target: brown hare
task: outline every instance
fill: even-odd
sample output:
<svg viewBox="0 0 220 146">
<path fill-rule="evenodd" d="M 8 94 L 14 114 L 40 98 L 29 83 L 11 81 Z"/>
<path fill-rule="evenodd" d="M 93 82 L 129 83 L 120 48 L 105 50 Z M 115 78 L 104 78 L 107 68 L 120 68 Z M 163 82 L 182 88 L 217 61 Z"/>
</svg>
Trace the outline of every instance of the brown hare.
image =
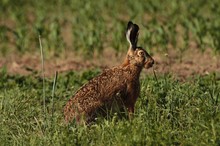
<svg viewBox="0 0 220 146">
<path fill-rule="evenodd" d="M 75 119 L 77 123 L 85 122 L 86 123 L 93 121 L 96 116 L 96 112 L 102 109 L 104 106 L 110 109 L 114 102 L 116 101 L 117 105 L 121 108 L 125 107 L 130 115 L 134 113 L 134 109 L 135 103 L 139 95 L 140 91 L 140 85 L 139 80 L 140 74 L 143 68 L 147 69 L 153 66 L 154 61 L 150 55 L 141 47 L 137 47 L 138 36 L 139 26 L 130 22 L 129 22 L 127 26 L 126 37 L 130 45 L 128 52 L 123 64 L 117 67 L 105 70 L 99 75 L 90 80 L 89 82 L 84 85 L 76 92 L 75 96 L 70 99 L 67 103 L 64 108 L 64 112 L 65 120 L 68 123 Z"/>
</svg>

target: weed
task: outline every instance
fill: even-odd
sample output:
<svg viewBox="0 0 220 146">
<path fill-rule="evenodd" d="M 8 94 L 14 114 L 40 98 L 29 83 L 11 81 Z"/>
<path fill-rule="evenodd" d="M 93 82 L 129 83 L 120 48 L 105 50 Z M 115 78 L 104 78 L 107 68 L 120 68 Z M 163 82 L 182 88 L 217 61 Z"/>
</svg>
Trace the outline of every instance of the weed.
<svg viewBox="0 0 220 146">
<path fill-rule="evenodd" d="M 220 106 L 217 100 L 219 95 L 218 93 L 220 85 L 212 75 L 205 77 L 200 77 L 184 82 L 180 82 L 172 78 L 172 76 L 158 76 L 156 81 L 154 76 L 150 76 L 141 80 L 141 95 L 136 105 L 136 111 L 133 119 L 130 121 L 126 119 L 118 119 L 116 115 L 110 118 L 105 119 L 101 118 L 94 124 L 89 127 L 78 126 L 73 123 L 68 126 L 64 125 L 62 110 L 65 103 L 81 85 L 81 81 L 90 79 L 89 74 L 85 73 L 82 75 L 74 72 L 60 76 L 56 80 L 48 78 L 45 81 L 46 111 L 48 116 L 45 118 L 49 123 L 45 130 L 43 126 L 45 121 L 42 115 L 42 86 L 40 86 L 42 81 L 35 77 L 10 76 L 6 73 L 2 72 L 4 78 L 1 78 L 1 83 L 4 82 L 0 89 L 0 112 L 1 118 L 0 122 L 1 132 L 0 136 L 2 144 L 12 144 L 37 145 L 41 144 L 52 145 L 68 144 L 85 145 L 91 144 L 98 145 L 147 145 L 162 144 L 166 145 L 177 144 L 189 145 L 200 144 L 215 144 L 218 140 L 220 128 L 219 124 L 220 110 Z M 53 92 L 52 98 L 50 98 L 51 88 Z M 49 122 L 53 114 L 53 122 Z M 55 81 L 56 83 L 56 91 L 55 88 Z"/>
</svg>

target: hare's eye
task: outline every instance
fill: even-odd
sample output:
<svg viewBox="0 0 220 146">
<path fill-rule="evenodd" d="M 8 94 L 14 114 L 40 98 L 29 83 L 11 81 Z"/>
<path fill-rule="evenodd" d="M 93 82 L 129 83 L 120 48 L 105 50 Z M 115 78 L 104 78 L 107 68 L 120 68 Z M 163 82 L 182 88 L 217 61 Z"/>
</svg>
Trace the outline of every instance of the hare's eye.
<svg viewBox="0 0 220 146">
<path fill-rule="evenodd" d="M 140 56 L 144 56 L 144 52 L 143 51 L 139 51 L 138 54 Z"/>
</svg>

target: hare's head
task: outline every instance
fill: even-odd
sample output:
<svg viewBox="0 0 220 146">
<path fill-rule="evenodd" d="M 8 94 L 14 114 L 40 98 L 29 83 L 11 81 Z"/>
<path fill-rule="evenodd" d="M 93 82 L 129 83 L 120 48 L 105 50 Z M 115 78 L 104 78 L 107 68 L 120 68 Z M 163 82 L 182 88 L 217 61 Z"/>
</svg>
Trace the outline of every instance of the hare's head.
<svg viewBox="0 0 220 146">
<path fill-rule="evenodd" d="M 128 58 L 129 64 L 132 64 L 138 66 L 143 67 L 147 69 L 153 66 L 154 62 L 153 58 L 142 48 L 141 47 L 137 47 L 133 52 L 134 53 L 130 56 L 129 54 Z"/>
<path fill-rule="evenodd" d="M 154 62 L 153 58 L 148 54 L 146 50 L 141 47 L 137 47 L 138 37 L 139 32 L 139 28 L 137 24 L 134 24 L 130 21 L 129 21 L 127 26 L 126 37 L 130 45 L 126 58 L 127 65 L 128 64 L 132 64 L 143 67 L 147 69 L 153 66 Z"/>
</svg>

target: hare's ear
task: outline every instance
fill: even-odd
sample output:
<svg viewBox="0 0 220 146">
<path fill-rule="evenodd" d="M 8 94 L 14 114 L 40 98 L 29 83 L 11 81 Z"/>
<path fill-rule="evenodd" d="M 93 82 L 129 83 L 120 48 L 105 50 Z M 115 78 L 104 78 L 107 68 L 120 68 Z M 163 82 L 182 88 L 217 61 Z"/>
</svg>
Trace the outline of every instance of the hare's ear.
<svg viewBox="0 0 220 146">
<path fill-rule="evenodd" d="M 139 30 L 139 26 L 137 24 L 133 24 L 130 20 L 127 25 L 126 37 L 130 45 L 130 48 L 129 49 L 135 50 L 137 45 Z"/>
</svg>

